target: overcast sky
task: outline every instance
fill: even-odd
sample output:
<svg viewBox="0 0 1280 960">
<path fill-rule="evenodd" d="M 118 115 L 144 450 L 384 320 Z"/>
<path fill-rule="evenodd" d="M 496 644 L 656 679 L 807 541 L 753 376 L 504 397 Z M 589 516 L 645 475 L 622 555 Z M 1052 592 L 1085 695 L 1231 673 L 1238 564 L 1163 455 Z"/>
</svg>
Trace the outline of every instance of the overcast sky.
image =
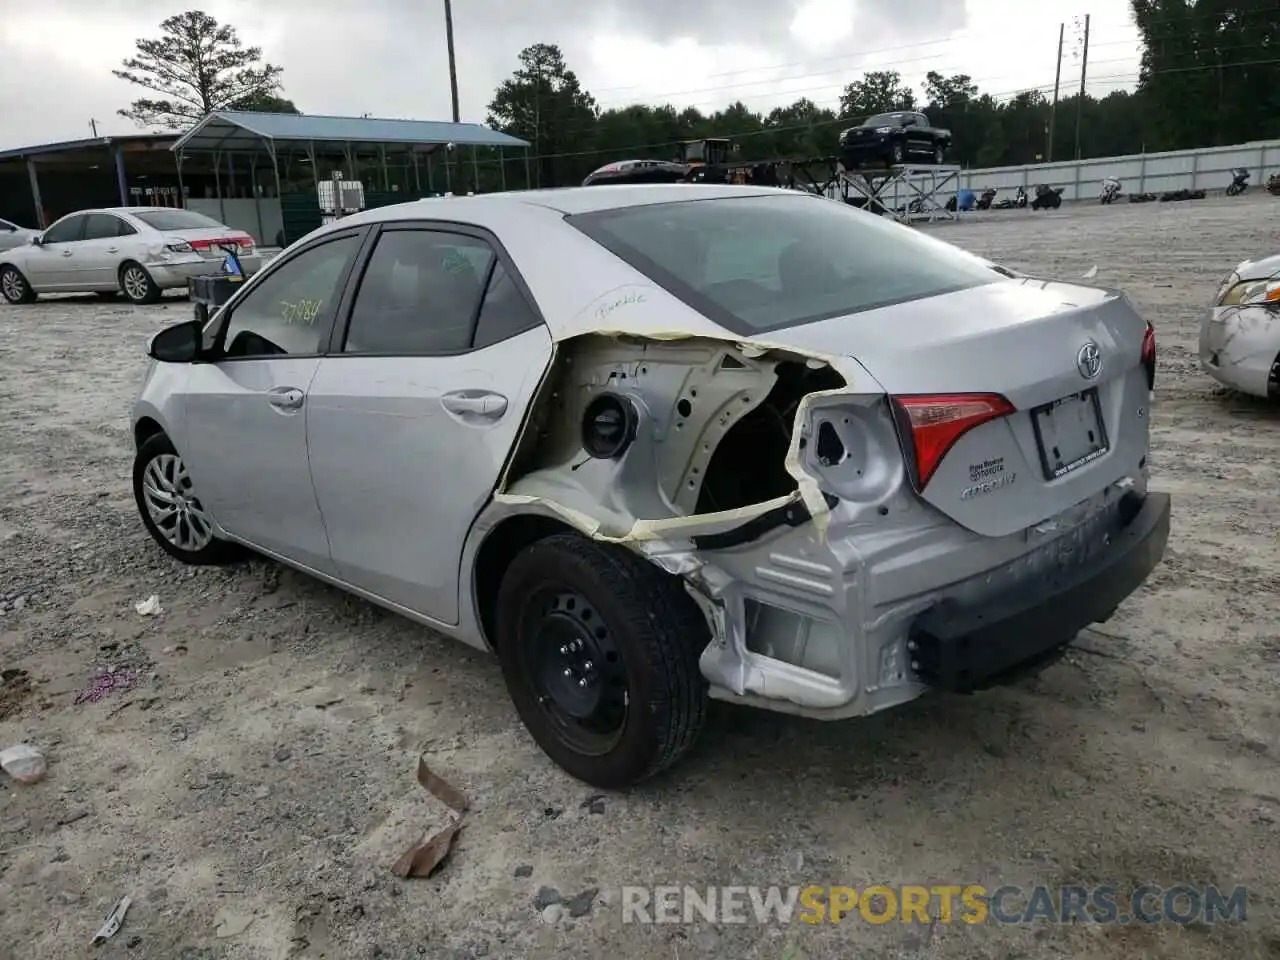
<svg viewBox="0 0 1280 960">
<path fill-rule="evenodd" d="M 1059 23 L 1067 23 L 1063 89 L 1079 87 L 1079 20 L 1091 12 L 1090 93 L 1133 86 L 1140 52 L 1125 0 L 1021 0 L 532 0 L 453 0 L 462 119 L 483 122 L 494 87 L 515 68 L 518 51 L 535 41 L 560 44 L 571 67 L 604 108 L 635 102 L 667 102 L 710 110 L 737 99 L 760 110 L 804 96 L 833 105 L 843 85 L 869 69 L 895 69 L 917 85 L 928 70 L 970 73 L 985 92 L 1008 94 L 1031 86 L 1052 89 Z M 276 0 L 211 0 L 200 8 L 237 28 L 244 43 L 263 47 L 265 59 L 284 67 L 284 92 L 306 113 L 448 120 L 450 111 L 442 0 Z M 91 136 L 90 119 L 104 135 L 138 130 L 115 112 L 145 92 L 113 77 L 110 70 L 133 52 L 136 37 L 156 35 L 160 20 L 194 5 L 188 0 L 43 0 L 6 9 L 0 40 L 0 77 L 5 93 L 0 122 L 0 148 Z"/>
</svg>

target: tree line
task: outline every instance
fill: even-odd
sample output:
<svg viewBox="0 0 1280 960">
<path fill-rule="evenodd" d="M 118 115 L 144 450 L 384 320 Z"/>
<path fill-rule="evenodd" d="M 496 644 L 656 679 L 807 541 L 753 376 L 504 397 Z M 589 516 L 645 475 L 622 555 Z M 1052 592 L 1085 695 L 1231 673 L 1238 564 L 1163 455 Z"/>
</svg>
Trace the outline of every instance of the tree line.
<svg viewBox="0 0 1280 960">
<path fill-rule="evenodd" d="M 872 114 L 901 109 L 923 109 L 932 123 L 953 132 L 950 161 L 971 167 L 989 167 L 1223 145 L 1280 137 L 1280 9 L 1274 0 L 1131 0 L 1131 9 L 1141 37 L 1142 60 L 1135 90 L 1120 90 L 1098 98 L 1076 92 L 1060 98 L 1055 110 L 1043 89 L 1026 90 L 1003 98 L 981 91 L 970 75 L 929 73 L 919 94 L 891 70 L 869 72 L 845 85 L 837 108 L 820 107 L 807 97 L 767 111 L 754 110 L 740 101 L 713 112 L 648 103 L 602 110 L 553 44 L 534 44 L 520 53 L 518 69 L 497 88 L 488 110 L 488 124 L 533 143 L 535 185 L 548 186 L 576 183 L 598 166 L 616 159 L 672 159 L 678 141 L 728 136 L 737 142 L 737 160 L 831 156 L 836 152 L 839 131 Z"/>
<path fill-rule="evenodd" d="M 1054 109 L 1043 88 L 1001 97 L 982 91 L 969 75 L 930 72 L 918 93 L 893 70 L 870 71 L 845 85 L 837 106 L 824 107 L 807 98 L 762 112 L 739 101 L 713 112 L 649 103 L 602 110 L 554 44 L 535 43 L 520 52 L 517 69 L 497 88 L 488 107 L 487 124 L 531 143 L 530 179 L 535 187 L 573 184 L 604 163 L 620 159 L 672 159 L 679 141 L 728 136 L 736 142 L 735 160 L 832 156 L 841 130 L 877 112 L 922 108 L 932 123 L 952 131 L 951 161 L 970 167 L 988 167 L 1203 147 L 1280 137 L 1280 9 L 1274 0 L 1129 0 L 1143 50 L 1136 88 L 1097 97 L 1075 93 L 1062 97 Z M 197 10 L 163 20 L 160 37 L 136 41 L 136 51 L 114 74 L 159 95 L 136 100 L 120 114 L 153 129 L 183 130 L 216 109 L 300 112 L 282 93 L 282 68 L 263 61 L 260 47 L 244 47 L 234 29 Z M 483 188 L 496 188 L 496 177 L 484 176 Z"/>
</svg>

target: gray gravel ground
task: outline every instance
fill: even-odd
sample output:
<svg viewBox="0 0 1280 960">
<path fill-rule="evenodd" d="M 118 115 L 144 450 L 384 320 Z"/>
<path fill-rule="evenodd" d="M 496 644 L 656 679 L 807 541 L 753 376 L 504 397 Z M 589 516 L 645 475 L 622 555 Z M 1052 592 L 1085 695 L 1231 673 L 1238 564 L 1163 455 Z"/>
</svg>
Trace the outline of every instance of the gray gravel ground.
<svg viewBox="0 0 1280 960">
<path fill-rule="evenodd" d="M 1276 246 L 1277 200 L 1260 198 L 997 213 L 937 229 L 937 235 L 1012 266 L 1071 279 L 1098 265 L 1097 283 L 1122 287 L 1159 328 L 1160 370 L 1154 421 L 1154 485 L 1175 495 L 1174 530 L 1165 563 L 1103 630 L 1082 634 L 1078 651 L 1034 681 L 972 698 L 933 697 L 872 720 L 826 725 L 719 705 L 696 753 L 672 773 L 632 793 L 600 798 L 550 765 L 519 725 L 491 660 L 287 570 L 260 561 L 229 570 L 184 570 L 148 542 L 131 503 L 128 413 L 147 335 L 190 314 L 182 299 L 145 309 L 68 297 L 0 312 L 0 669 L 27 671 L 0 682 L 0 747 L 27 739 L 47 753 L 51 771 L 39 785 L 0 784 L 0 956 L 136 958 L 689 957 L 1279 957 L 1280 684 L 1279 415 L 1274 408 L 1218 390 L 1194 365 L 1197 318 L 1221 277 L 1240 259 Z M 1063 926 L 872 925 L 855 918 L 838 925 L 622 925 L 618 891 L 628 884 L 980 883 L 1136 885 L 1146 881 L 1250 887 L 1245 925 Z M 446 813 L 413 783 L 418 753 L 472 798 L 473 809 L 450 862 L 431 880 L 396 881 L 386 869 L 399 852 L 396 822 L 439 828 Z M 76 705 L 96 667 L 139 680 L 139 686 Z M 124 928 L 103 947 L 88 941 L 120 895 L 134 898 Z M 534 905 L 543 886 L 580 901 L 549 924 Z M 156 593 L 166 612 L 141 618 L 133 604 Z"/>
</svg>

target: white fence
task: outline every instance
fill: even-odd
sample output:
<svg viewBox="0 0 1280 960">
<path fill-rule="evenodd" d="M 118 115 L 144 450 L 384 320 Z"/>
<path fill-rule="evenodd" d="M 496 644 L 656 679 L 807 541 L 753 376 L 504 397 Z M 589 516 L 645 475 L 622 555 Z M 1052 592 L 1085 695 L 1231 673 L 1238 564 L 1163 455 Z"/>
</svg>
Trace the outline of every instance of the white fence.
<svg viewBox="0 0 1280 960">
<path fill-rule="evenodd" d="M 960 175 L 960 185 L 980 194 L 985 187 L 993 187 L 1009 194 L 1021 185 L 1031 193 L 1034 186 L 1041 183 L 1064 188 L 1063 200 L 1095 200 L 1100 194 L 1102 181 L 1109 176 L 1121 180 L 1124 193 L 1154 193 L 1182 189 L 1201 189 L 1212 192 L 1225 190 L 1231 181 L 1231 170 L 1241 166 L 1251 171 L 1250 187 L 1264 187 L 1269 175 L 1280 172 L 1280 139 L 1232 146 L 1019 166 L 963 170 Z"/>
<path fill-rule="evenodd" d="M 980 195 L 985 188 L 995 187 L 1002 197 L 1011 197 L 1018 186 L 1023 186 L 1031 197 L 1037 184 L 1063 188 L 1063 200 L 1096 200 L 1100 194 L 1102 181 L 1109 176 L 1121 180 L 1123 194 L 1158 193 L 1180 189 L 1203 189 L 1211 193 L 1223 191 L 1232 181 L 1231 171 L 1240 166 L 1251 171 L 1250 188 L 1264 188 L 1270 174 L 1280 173 L 1280 139 L 1232 146 L 995 168 L 964 169 L 943 184 L 944 174 L 933 175 L 940 185 L 933 198 L 939 205 L 944 204 L 961 188 L 967 188 Z M 888 194 L 882 199 L 890 206 L 904 203 L 918 195 L 908 189 L 902 194 Z M 929 192 L 931 176 L 908 177 L 918 191 Z"/>
</svg>

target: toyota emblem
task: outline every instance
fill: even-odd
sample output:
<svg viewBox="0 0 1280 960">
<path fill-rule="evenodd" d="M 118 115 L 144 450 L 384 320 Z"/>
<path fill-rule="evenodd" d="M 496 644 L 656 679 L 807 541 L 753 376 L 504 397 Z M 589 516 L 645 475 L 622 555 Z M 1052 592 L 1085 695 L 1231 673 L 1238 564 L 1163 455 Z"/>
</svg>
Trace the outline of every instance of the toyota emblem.
<svg viewBox="0 0 1280 960">
<path fill-rule="evenodd" d="M 1077 368 L 1082 377 L 1088 380 L 1097 379 L 1102 370 L 1102 359 L 1099 347 L 1094 341 L 1088 341 L 1080 349 L 1077 355 Z"/>
</svg>

